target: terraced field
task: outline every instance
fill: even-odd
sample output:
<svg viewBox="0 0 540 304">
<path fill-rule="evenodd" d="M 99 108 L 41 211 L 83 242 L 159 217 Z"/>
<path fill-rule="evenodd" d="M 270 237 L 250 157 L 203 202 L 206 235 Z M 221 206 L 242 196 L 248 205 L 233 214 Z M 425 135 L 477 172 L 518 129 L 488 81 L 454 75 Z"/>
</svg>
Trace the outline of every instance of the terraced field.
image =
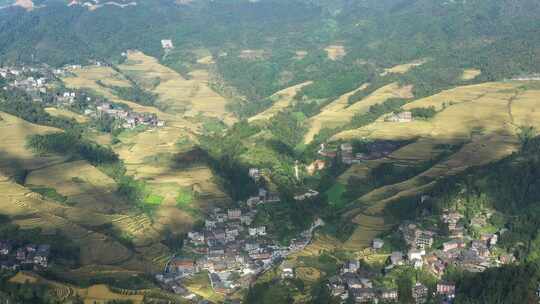
<svg viewBox="0 0 540 304">
<path fill-rule="evenodd" d="M 36 169 L 54 163 L 60 163 L 64 161 L 64 158 L 56 156 L 37 156 L 26 148 L 26 138 L 31 135 L 52 133 L 60 131 L 58 129 L 32 124 L 9 114 L 0 112 L 0 176 L 8 177 L 12 177 L 22 170 L 27 170 Z"/>
<path fill-rule="evenodd" d="M 428 60 L 424 59 L 420 59 L 412 62 L 403 64 L 397 65 L 393 67 L 385 69 L 383 73 L 381 73 L 381 76 L 385 76 L 391 74 L 404 74 L 410 71 L 412 68 L 420 66 L 426 63 Z"/>
<path fill-rule="evenodd" d="M 111 213 L 125 211 L 129 206 L 123 199 L 116 194 L 117 186 L 115 181 L 85 161 L 74 161 L 46 167 L 38 170 L 31 171 L 28 175 L 25 182 L 28 187 L 37 186 L 51 188 L 56 190 L 60 194 L 68 198 L 66 204 L 72 204 L 81 208 L 85 208 L 99 212 Z"/>
<path fill-rule="evenodd" d="M 335 128 L 349 123 L 352 118 L 355 114 L 361 114 L 367 112 L 370 106 L 382 103 L 387 100 L 393 98 L 412 98 L 412 86 L 400 86 L 396 83 L 392 83 L 377 90 L 365 98 L 351 105 L 348 104 L 348 98 L 356 92 L 366 89 L 369 85 L 365 84 L 358 88 L 341 96 L 323 108 L 319 114 L 312 117 L 308 120 L 309 129 L 305 136 L 304 142 L 309 143 L 313 140 L 314 136 L 320 132 L 323 128 Z"/>
<path fill-rule="evenodd" d="M 376 140 L 415 140 L 414 142 L 394 152 L 385 159 L 364 162 L 353 166 L 339 179 L 343 184 L 352 176 L 365 177 L 374 167 L 383 162 L 390 162 L 411 166 L 419 162 L 434 159 L 441 151 L 440 146 L 462 144 L 459 150 L 420 174 L 408 180 L 376 189 L 358 199 L 358 208 L 353 208 L 345 215 L 359 225 L 350 240 L 345 244 L 345 248 L 359 250 L 366 247 L 377 234 L 383 232 L 394 224 L 390 218 L 384 216 L 385 208 L 400 198 L 415 196 L 426 191 L 438 177 L 456 174 L 465 170 L 471 166 L 479 166 L 502 158 L 514 152 L 520 146 L 516 134 L 519 126 L 532 126 L 538 129 L 540 126 L 538 110 L 540 106 L 540 86 L 533 82 L 499 82 L 460 87 L 409 103 L 402 108 L 409 109 L 432 106 L 439 111 L 434 118 L 427 121 L 414 121 L 410 123 L 391 123 L 380 120 L 362 128 L 340 133 L 333 138 L 347 140 L 355 138 L 368 138 Z"/>
<path fill-rule="evenodd" d="M 475 69 L 465 69 L 463 73 L 461 79 L 466 81 L 474 79 L 480 75 L 482 74 L 481 70 Z"/>
<path fill-rule="evenodd" d="M 215 92 L 208 86 L 209 75 L 207 70 L 195 70 L 189 73 L 189 79 L 185 79 L 181 75 L 169 68 L 162 65 L 154 58 L 146 55 L 140 52 L 129 52 L 127 61 L 119 67 L 122 72 L 136 80 L 139 84 L 155 93 L 159 96 L 158 106 L 170 113 L 182 114 L 186 117 L 194 117 L 200 114 L 205 116 L 219 118 L 229 124 L 233 123 L 236 119 L 226 109 L 227 100 Z"/>
<path fill-rule="evenodd" d="M 144 245 L 144 249 L 133 251 L 122 245 L 110 231 L 102 231 L 103 225 L 111 223 L 119 215 L 111 216 L 110 213 L 121 214 L 125 222 L 140 222 L 141 215 L 133 214 L 128 205 L 115 195 L 116 186 L 115 182 L 85 161 L 69 161 L 64 157 L 53 155 L 37 156 L 26 148 L 26 136 L 60 131 L 56 129 L 35 125 L 5 113 L 0 113 L 0 136 L 2 140 L 0 144 L 0 210 L 22 228 L 41 228 L 43 233 L 54 234 L 59 233 L 68 237 L 81 247 L 81 265 L 111 265 L 118 266 L 125 271 L 134 271 L 141 272 L 151 269 L 161 268 L 164 256 L 170 256 L 169 250 L 160 244 L 161 235 L 146 226 L 143 230 L 134 229 L 132 225 L 125 225 L 121 222 L 114 222 L 119 232 L 133 236 L 135 247 Z M 26 185 L 53 189 L 75 204 L 67 204 L 49 199 L 14 181 L 19 172 L 26 172 Z"/>
<path fill-rule="evenodd" d="M 71 75 L 63 78 L 62 80 L 67 88 L 82 89 L 88 89 L 114 102 L 128 105 L 133 111 L 147 113 L 156 113 L 160 119 L 167 121 L 178 121 L 180 118 L 162 112 L 154 107 L 151 107 L 140 105 L 131 101 L 122 99 L 115 95 L 112 90 L 99 84 L 100 80 L 104 84 L 110 86 L 127 87 L 131 86 L 128 80 L 110 67 L 86 66 L 84 68 L 71 70 Z"/>
<path fill-rule="evenodd" d="M 130 301 L 130 303 L 138 304 L 143 302 L 144 295 L 144 291 L 140 292 L 114 292 L 106 285 L 93 285 L 87 288 L 80 288 L 66 284 L 59 283 L 45 279 L 35 274 L 26 272 L 20 272 L 10 279 L 10 282 L 18 284 L 24 284 L 28 283 L 33 284 L 42 284 L 51 288 L 53 294 L 61 301 L 67 301 L 76 296 L 78 296 L 82 298 L 85 304 L 107 303 L 114 300 L 125 301 Z"/>
<path fill-rule="evenodd" d="M 74 119 L 76 122 L 80 123 L 84 123 L 88 122 L 89 119 L 85 116 L 75 113 L 65 109 L 61 109 L 52 107 L 47 107 L 49 108 L 45 108 L 45 111 L 51 115 L 57 117 L 62 117 L 70 119 Z"/>
<path fill-rule="evenodd" d="M 81 247 L 81 265 L 96 264 L 112 265 L 125 262 L 132 258 L 132 253 L 126 248 L 107 235 L 91 230 L 108 222 L 110 218 L 99 213 L 94 213 L 83 209 L 63 206 L 48 200 L 13 182 L 6 181 L 0 183 L 2 198 L 0 205 L 4 214 L 12 217 L 14 222 L 24 229 L 41 228 L 44 233 L 59 233 L 68 237 Z"/>
<path fill-rule="evenodd" d="M 252 122 L 260 120 L 267 120 L 271 118 L 278 113 L 291 105 L 294 97 L 303 87 L 308 85 L 313 82 L 308 81 L 282 90 L 275 93 L 268 98 L 274 100 L 274 104 L 269 108 L 262 112 L 250 118 L 249 117 L 249 122 Z"/>
<path fill-rule="evenodd" d="M 119 136 L 120 142 L 111 147 L 117 152 L 126 166 L 129 175 L 146 182 L 151 192 L 159 197 L 160 204 L 155 213 L 154 224 L 158 230 L 165 228 L 184 233 L 193 222 L 193 216 L 176 207 L 176 198 L 180 188 L 196 189 L 201 198 L 197 203 L 196 208 L 204 208 L 216 201 L 227 202 L 228 198 L 215 182 L 212 172 L 207 166 L 200 164 L 188 167 L 179 167 L 175 162 L 175 157 L 180 153 L 186 152 L 186 147 L 177 144 L 183 141 L 197 142 L 195 135 L 201 132 L 203 124 L 200 116 L 220 118 L 227 123 L 234 123 L 234 118 L 225 109 L 226 100 L 208 87 L 208 73 L 205 69 L 192 71 L 190 79 L 185 79 L 174 71 L 160 64 L 156 59 L 139 52 L 129 52 L 127 61 L 119 67 L 121 74 L 108 67 L 86 67 L 72 71 L 76 76 L 64 78 L 64 81 L 68 87 L 90 89 L 112 101 L 126 104 L 137 112 L 155 113 L 160 119 L 165 121 L 165 126 L 160 128 L 140 131 L 126 131 Z M 99 84 L 98 79 L 107 85 L 120 86 L 130 86 L 129 82 L 123 74 L 127 75 L 140 85 L 158 95 L 156 107 L 139 105 L 130 101 L 118 98 L 113 91 Z M 100 142 L 110 144 L 110 139 L 105 138 Z"/>
</svg>

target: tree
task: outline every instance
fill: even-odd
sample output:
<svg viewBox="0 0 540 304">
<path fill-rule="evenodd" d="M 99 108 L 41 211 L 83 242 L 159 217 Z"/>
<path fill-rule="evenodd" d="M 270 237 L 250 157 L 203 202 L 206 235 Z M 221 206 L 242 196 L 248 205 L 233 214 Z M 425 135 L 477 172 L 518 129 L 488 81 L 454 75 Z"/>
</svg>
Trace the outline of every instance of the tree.
<svg viewBox="0 0 540 304">
<path fill-rule="evenodd" d="M 286 145 L 289 149 L 293 150 L 303 139 L 303 137 L 307 129 L 304 123 L 305 117 L 300 113 L 295 113 L 288 111 L 282 111 L 275 115 L 269 122 L 267 127 L 274 137 L 282 143 Z"/>
</svg>

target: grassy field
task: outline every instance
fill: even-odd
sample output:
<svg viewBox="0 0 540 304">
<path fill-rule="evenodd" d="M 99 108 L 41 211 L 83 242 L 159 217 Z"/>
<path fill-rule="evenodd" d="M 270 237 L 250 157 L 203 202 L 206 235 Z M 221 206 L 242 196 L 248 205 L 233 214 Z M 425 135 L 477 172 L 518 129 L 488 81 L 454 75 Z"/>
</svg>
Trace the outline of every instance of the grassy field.
<svg viewBox="0 0 540 304">
<path fill-rule="evenodd" d="M 316 134 L 323 128 L 335 128 L 349 123 L 354 115 L 364 113 L 368 111 L 370 106 L 382 103 L 387 100 L 393 98 L 409 98 L 413 97 L 411 92 L 412 88 L 411 86 L 400 87 L 397 83 L 392 83 L 377 90 L 365 98 L 351 105 L 348 104 L 348 98 L 358 91 L 366 89 L 369 85 L 364 85 L 353 91 L 345 94 L 340 97 L 322 109 L 320 113 L 310 118 L 308 122 L 309 128 L 304 140 L 307 143 L 311 142 Z"/>
<path fill-rule="evenodd" d="M 291 105 L 294 97 L 300 89 L 312 83 L 313 82 L 305 82 L 282 90 L 277 92 L 268 98 L 274 100 L 274 104 L 269 108 L 262 112 L 248 119 L 250 123 L 258 120 L 267 120 L 273 117 L 273 116 Z"/>
</svg>

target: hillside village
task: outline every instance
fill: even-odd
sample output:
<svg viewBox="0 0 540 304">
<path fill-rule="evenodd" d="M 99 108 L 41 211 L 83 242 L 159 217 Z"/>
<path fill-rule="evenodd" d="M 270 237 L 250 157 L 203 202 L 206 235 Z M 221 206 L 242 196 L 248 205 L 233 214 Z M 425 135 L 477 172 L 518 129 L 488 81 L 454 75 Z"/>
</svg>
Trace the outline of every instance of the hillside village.
<svg viewBox="0 0 540 304">
<path fill-rule="evenodd" d="M 0 270 L 12 271 L 29 270 L 41 271 L 47 269 L 51 260 L 51 246 L 47 244 L 36 245 L 34 244 L 21 244 L 15 243 L 9 240 L 0 241 Z"/>
<path fill-rule="evenodd" d="M 2 88 L 6 91 L 18 91 L 26 93 L 32 101 L 48 106 L 52 106 L 61 109 L 66 109 L 80 114 L 94 120 L 105 118 L 112 119 L 118 127 L 125 129 L 133 129 L 139 126 L 154 127 L 152 128 L 161 127 L 165 125 L 164 121 L 158 119 L 156 115 L 152 113 L 139 113 L 131 110 L 128 106 L 113 103 L 100 96 L 97 96 L 89 92 L 77 90 L 71 90 L 58 85 L 60 78 L 82 67 L 78 65 L 71 65 L 60 69 L 51 69 L 47 67 L 24 67 L 20 68 L 12 67 L 6 67 L 0 68 L 0 80 L 4 80 L 7 84 Z M 96 66 L 102 66 L 102 63 L 96 62 Z"/>
<path fill-rule="evenodd" d="M 436 283 L 416 280 L 408 292 L 416 304 L 429 303 L 453 304 L 456 291 L 455 283 L 444 279 L 451 268 L 476 273 L 515 262 L 516 258 L 497 245 L 499 240 L 505 232 L 506 228 L 477 233 L 487 226 L 494 212 L 485 209 L 475 217 L 468 220 L 457 204 L 455 208 L 445 208 L 439 216 L 424 208 L 422 220 L 403 222 L 392 231 L 373 240 L 371 245 L 360 259 L 349 260 L 339 267 L 339 272 L 328 278 L 325 285 L 333 297 L 341 299 L 341 303 L 397 303 L 404 295 L 397 288 L 396 274 L 405 271 L 418 271 L 434 279 Z M 252 197 L 234 209 L 214 209 L 205 220 L 204 227 L 188 233 L 188 242 L 184 247 L 184 253 L 171 259 L 164 273 L 155 276 L 164 288 L 188 298 L 195 297 L 183 284 L 185 280 L 198 273 L 207 272 L 212 289 L 219 294 L 229 295 L 238 289 L 250 287 L 257 276 L 271 269 L 279 269 L 280 279 L 285 281 L 296 278 L 296 265 L 287 261 L 287 256 L 303 249 L 309 244 L 315 229 L 323 223 L 319 220 L 310 228 L 285 247 L 275 242 L 264 226 L 253 225 L 257 212 L 256 206 L 263 204 L 279 204 L 279 198 L 271 196 L 265 189 L 261 189 L 258 195 Z M 366 152 L 354 154 L 353 144 L 345 142 L 332 149 L 323 144 L 317 154 L 321 157 L 316 166 L 318 170 L 326 170 L 325 163 L 330 160 L 336 160 L 346 165 L 384 157 L 400 147 L 400 143 L 390 142 L 373 142 L 368 145 Z M 365 258 L 371 256 L 385 256 L 384 265 L 373 268 Z M 251 168 L 248 175 L 256 181 L 263 177 L 260 169 Z M 428 205 L 434 198 L 423 194 L 418 202 L 419 206 Z"/>
<path fill-rule="evenodd" d="M 219 0 L 202 1 L 190 0 L 0 0 L 0 156 L 0 225 L 0 303 L 90 303 L 95 304 L 142 303 L 349 304 L 354 303 L 477 304 L 507 304 L 540 303 L 540 111 L 540 35 L 536 35 L 540 17 L 539 0 L 471 1 Z"/>
<path fill-rule="evenodd" d="M 436 280 L 436 285 L 430 285 L 420 281 L 415 282 L 409 291 L 415 303 L 452 303 L 455 297 L 456 283 L 445 280 L 446 275 L 450 269 L 460 269 L 467 272 L 476 273 L 515 262 L 516 258 L 497 244 L 508 229 L 502 227 L 496 228 L 489 223 L 494 211 L 488 209 L 482 210 L 474 217 L 466 217 L 459 199 L 453 208 L 445 208 L 440 215 L 432 213 L 427 206 L 435 199 L 427 195 L 421 195 L 418 205 L 422 211 L 422 217 L 416 222 L 407 221 L 402 223 L 393 230 L 373 240 L 366 256 L 385 256 L 384 266 L 374 269 L 364 258 L 348 261 L 341 266 L 338 273 L 328 279 L 326 285 L 332 296 L 340 298 L 342 303 L 396 303 L 402 296 L 397 290 L 396 273 L 412 270 L 422 272 Z M 312 172 L 327 170 L 331 163 L 336 161 L 346 166 L 383 158 L 399 148 L 402 144 L 398 142 L 381 141 L 368 143 L 362 147 L 362 153 L 350 142 L 344 142 L 337 145 L 322 144 L 317 153 L 319 158 L 306 169 Z M 293 266 L 287 264 L 283 273 L 282 279 L 293 278 L 295 271 Z M 407 122 L 411 115 L 406 114 L 402 117 L 392 114 L 389 121 L 396 122 Z M 396 246 L 396 238 L 400 240 L 401 245 Z"/>
<path fill-rule="evenodd" d="M 387 258 L 384 267 L 377 272 L 360 260 L 351 260 L 342 265 L 339 274 L 330 278 L 327 285 L 333 296 L 341 298 L 344 302 L 351 297 L 355 303 L 371 303 L 372 301 L 397 302 L 400 297 L 397 288 L 387 288 L 388 285 L 396 286 L 394 273 L 398 272 L 403 269 L 415 269 L 426 273 L 435 278 L 437 282 L 434 289 L 430 289 L 421 282 L 415 282 L 410 292 L 416 304 L 426 303 L 430 299 L 437 299 L 441 303 L 453 303 L 456 288 L 455 283 L 446 281 L 443 278 L 448 269 L 455 268 L 475 273 L 514 262 L 516 258 L 511 254 L 507 254 L 497 246 L 498 237 L 506 232 L 502 229 L 496 233 L 486 233 L 476 236 L 469 235 L 463 225 L 463 215 L 455 211 L 445 210 L 439 221 L 442 230 L 447 231 L 448 235 L 436 229 L 422 229 L 422 223 L 404 223 L 399 226 L 396 231 L 404 242 L 406 250 L 398 251 L 387 243 L 391 240 L 381 239 L 374 239 L 370 248 L 371 254 L 384 254 Z M 470 224 L 476 226 L 486 219 L 484 215 Z M 381 286 L 380 281 L 390 280 L 386 285 Z"/>
<path fill-rule="evenodd" d="M 253 196 L 238 206 L 238 208 L 223 210 L 219 208 L 214 209 L 204 222 L 204 227 L 187 233 L 188 243 L 183 247 L 183 252 L 169 261 L 163 274 L 156 275 L 156 279 L 161 283 L 164 288 L 188 298 L 195 297 L 183 285 L 183 281 L 200 272 L 207 272 L 212 289 L 217 293 L 228 295 L 241 288 L 246 288 L 255 282 L 257 276 L 278 265 L 290 254 L 302 250 L 310 243 L 314 230 L 324 224 L 321 219 L 316 220 L 309 229 L 300 234 L 287 245 L 279 244 L 271 234 L 267 231 L 265 226 L 258 226 L 254 224 L 258 206 L 266 204 L 280 204 L 279 197 L 261 188 L 257 196 Z M 287 269 L 283 275 L 284 278 L 295 276 L 292 269 Z"/>
<path fill-rule="evenodd" d="M 480 233 L 471 233 L 473 227 L 484 227 L 493 213 L 488 210 L 476 217 L 467 220 L 462 210 L 447 208 L 437 217 L 428 210 L 423 211 L 424 221 L 402 223 L 391 233 L 399 236 L 405 246 L 396 247 L 388 235 L 383 235 L 372 241 L 371 254 L 383 255 L 387 258 L 383 268 L 375 270 L 360 259 L 349 260 L 340 267 L 338 273 L 330 277 L 325 284 L 332 296 L 339 298 L 342 302 L 369 303 L 376 301 L 387 303 L 397 302 L 402 296 L 398 291 L 393 273 L 402 269 L 413 269 L 427 273 L 437 279 L 436 285 L 430 286 L 418 280 L 409 290 L 416 304 L 426 303 L 430 299 L 436 299 L 441 303 L 452 303 L 455 296 L 456 284 L 443 279 L 449 269 L 457 268 L 472 272 L 480 272 L 514 262 L 516 258 L 497 246 L 498 241 L 505 232 L 505 228 L 495 231 Z M 204 225 L 189 232 L 181 252 L 171 259 L 162 273 L 156 275 L 155 279 L 163 289 L 190 299 L 198 298 L 184 284 L 196 274 L 206 273 L 213 292 L 227 296 L 241 289 L 249 288 L 259 276 L 269 270 L 279 268 L 281 280 L 285 281 L 296 278 L 295 265 L 287 261 L 288 255 L 302 250 L 309 245 L 316 229 L 324 224 L 321 219 L 316 220 L 309 229 L 297 236 L 287 245 L 280 244 L 264 225 L 255 225 L 258 206 L 269 204 L 280 204 L 280 196 L 261 187 L 258 193 L 233 208 L 225 209 L 215 208 L 204 218 Z M 134 112 L 124 105 L 116 104 L 87 92 L 67 89 L 57 85 L 58 78 L 82 67 L 69 66 L 62 69 L 0 67 L 0 78 L 4 83 L 3 91 L 23 92 L 34 102 L 78 112 L 94 121 L 105 117 L 117 122 L 122 129 L 132 129 L 142 126 L 156 128 L 165 126 L 155 114 Z M 347 142 L 321 144 L 315 161 L 305 169 L 311 174 L 329 169 L 333 161 L 348 166 L 386 157 L 401 147 L 404 143 L 388 141 L 374 141 L 361 144 L 360 148 L 355 143 Z M 47 245 L 21 247 L 13 250 L 9 242 L 0 242 L 0 268 L 8 270 L 15 270 L 32 268 L 39 270 L 47 268 L 50 249 Z M 387 122 L 400 123 L 412 122 L 413 116 L 410 111 L 389 114 L 383 119 Z M 293 197 L 298 203 L 320 195 L 316 190 L 309 189 Z M 247 174 L 257 183 L 263 178 L 263 169 L 251 168 Z M 425 194 L 418 202 L 419 206 L 426 205 L 432 198 Z M 165 41 L 163 46 L 172 48 L 172 43 Z M 298 179 L 298 161 L 296 169 Z"/>
</svg>

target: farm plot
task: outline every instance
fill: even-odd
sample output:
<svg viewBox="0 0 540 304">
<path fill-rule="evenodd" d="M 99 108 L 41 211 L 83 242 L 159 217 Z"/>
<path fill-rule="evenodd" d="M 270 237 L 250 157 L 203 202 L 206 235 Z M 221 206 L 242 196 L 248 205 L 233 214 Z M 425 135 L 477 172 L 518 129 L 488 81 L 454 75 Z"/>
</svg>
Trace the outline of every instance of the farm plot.
<svg viewBox="0 0 540 304">
<path fill-rule="evenodd" d="M 477 77 L 482 74 L 481 70 L 475 69 L 465 69 L 461 77 L 462 80 L 466 81 L 475 79 Z"/>
<path fill-rule="evenodd" d="M 26 186 L 31 187 L 40 186 L 55 189 L 60 194 L 67 197 L 66 203 L 75 205 L 82 208 L 86 208 L 100 212 L 111 213 L 117 211 L 125 210 L 128 207 L 121 197 L 115 194 L 117 187 L 115 181 L 85 161 L 73 161 L 43 168 L 29 173 L 26 180 Z"/>
<path fill-rule="evenodd" d="M 57 117 L 62 117 L 70 119 L 74 119 L 76 122 L 80 123 L 84 123 L 88 122 L 89 119 L 85 116 L 70 111 L 65 109 L 61 109 L 52 107 L 47 107 L 49 108 L 45 108 L 45 111 L 51 115 Z"/>
<path fill-rule="evenodd" d="M 0 112 L 0 172 L 2 175 L 12 177 L 25 170 L 29 170 L 38 168 L 55 163 L 63 162 L 65 158 L 57 156 L 36 156 L 30 150 L 26 148 L 26 141 L 27 137 L 32 135 L 52 133 L 60 131 L 59 129 L 44 126 L 36 125 L 6 113 Z"/>
<path fill-rule="evenodd" d="M 343 58 L 347 53 L 344 46 L 340 44 L 333 44 L 335 45 L 330 45 L 328 46 L 324 49 L 327 53 L 328 58 L 332 60 L 339 60 Z"/>
<path fill-rule="evenodd" d="M 351 105 L 348 104 L 348 98 L 358 91 L 366 89 L 368 85 L 364 85 L 353 91 L 345 94 L 340 97 L 322 109 L 320 113 L 309 119 L 308 123 L 310 127 L 304 139 L 305 143 L 310 143 L 316 135 L 324 128 L 335 128 L 346 124 L 350 122 L 354 115 L 364 113 L 368 111 L 370 106 L 382 103 L 391 98 L 412 98 L 412 86 L 401 86 L 396 83 L 392 83 L 377 90 L 365 98 Z"/>
<path fill-rule="evenodd" d="M 235 121 L 233 115 L 226 110 L 227 101 L 209 87 L 209 75 L 207 70 L 195 70 L 189 73 L 190 78 L 186 79 L 173 70 L 160 64 L 157 59 L 146 55 L 140 52 L 129 52 L 128 59 L 125 64 L 119 66 L 122 72 L 136 80 L 142 86 L 150 90 L 158 95 L 158 106 L 170 113 L 181 114 L 187 117 L 194 117 L 200 114 L 205 116 L 218 118 L 229 124 Z"/>
<path fill-rule="evenodd" d="M 117 293 L 112 291 L 108 286 L 103 284 L 93 285 L 87 288 L 80 288 L 67 284 L 60 283 L 45 279 L 35 274 L 26 272 L 19 272 L 8 281 L 18 284 L 40 284 L 47 285 L 52 291 L 55 296 L 62 301 L 66 301 L 70 298 L 78 295 L 82 298 L 85 304 L 89 303 L 93 304 L 98 303 L 107 303 L 114 300 L 125 301 L 137 304 L 143 302 L 144 294 L 143 292 L 139 293 L 137 292 L 132 294 L 124 293 Z"/>
<path fill-rule="evenodd" d="M 531 83 L 508 82 L 504 83 L 487 83 L 479 85 L 459 87 L 436 95 L 415 101 L 404 106 L 404 109 L 432 106 L 439 110 L 435 117 L 427 121 L 416 121 L 409 123 L 391 123 L 380 121 L 359 129 L 338 134 L 334 139 L 349 140 L 355 138 L 368 138 L 376 140 L 388 140 L 419 139 L 394 152 L 386 159 L 369 162 L 353 166 L 339 180 L 348 180 L 349 176 L 365 177 L 376 164 L 381 162 L 418 161 L 432 159 L 441 145 L 464 144 L 459 150 L 415 177 L 401 182 L 376 189 L 358 199 L 358 207 L 352 209 L 345 215 L 359 225 L 345 246 L 358 249 L 368 246 L 371 239 L 393 224 L 389 218 L 384 216 L 384 211 L 388 205 L 404 197 L 411 197 L 426 192 L 432 185 L 433 181 L 439 177 L 460 173 L 472 166 L 480 166 L 507 156 L 518 149 L 519 145 L 516 133 L 519 126 L 540 127 L 538 110 L 540 106 L 540 91 Z"/>
<path fill-rule="evenodd" d="M 279 112 L 283 110 L 291 105 L 294 97 L 303 87 L 308 85 L 312 83 L 311 80 L 282 90 L 275 93 L 271 96 L 269 98 L 275 101 L 273 105 L 269 108 L 262 112 L 250 118 L 249 117 L 249 122 L 260 120 L 267 120 L 271 118 Z"/>
<path fill-rule="evenodd" d="M 411 70 L 412 68 L 420 66 L 426 63 L 429 60 L 423 59 L 419 60 L 417 60 L 409 63 L 397 65 L 393 67 L 385 69 L 381 74 L 381 76 L 385 76 L 391 74 L 404 74 Z"/>
</svg>

